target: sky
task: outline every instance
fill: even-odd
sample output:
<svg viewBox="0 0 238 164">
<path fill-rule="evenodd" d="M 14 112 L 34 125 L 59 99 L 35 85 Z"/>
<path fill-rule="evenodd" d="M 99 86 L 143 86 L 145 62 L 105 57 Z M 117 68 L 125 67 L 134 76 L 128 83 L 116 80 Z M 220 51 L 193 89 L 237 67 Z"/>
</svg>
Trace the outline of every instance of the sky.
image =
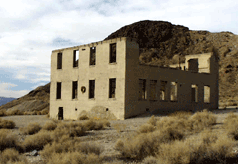
<svg viewBox="0 0 238 164">
<path fill-rule="evenodd" d="M 50 60 L 52 50 L 63 48 L 76 46 L 102 40 L 113 32 L 126 25 L 143 20 L 154 20 L 167 21 L 173 24 L 186 26 L 191 30 L 206 30 L 212 32 L 230 31 L 238 35 L 238 23 L 237 19 L 238 13 L 238 1 L 234 0 L 166 0 L 98 0 L 18 0 L 8 0 L 2 2 L 0 6 L 0 97 L 12 97 L 17 98 L 22 96 L 39 86 L 47 84 L 50 80 Z"/>
</svg>

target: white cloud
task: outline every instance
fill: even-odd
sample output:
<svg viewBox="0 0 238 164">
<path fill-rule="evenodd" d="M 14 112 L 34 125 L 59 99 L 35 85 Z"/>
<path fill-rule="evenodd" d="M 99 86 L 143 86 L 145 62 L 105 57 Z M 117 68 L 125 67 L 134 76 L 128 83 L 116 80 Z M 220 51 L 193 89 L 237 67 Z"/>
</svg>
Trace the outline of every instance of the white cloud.
<svg viewBox="0 0 238 164">
<path fill-rule="evenodd" d="M 55 49 L 85 44 L 102 40 L 110 34 L 123 26 L 142 20 L 159 20 L 168 21 L 172 23 L 186 26 L 193 30 L 206 30 L 215 32 L 224 31 L 230 31 L 238 34 L 237 24 L 236 18 L 238 14 L 238 1 L 230 0 L 188 0 L 163 0 L 159 1 L 155 0 L 132 0 L 128 1 L 124 0 L 116 0 L 112 1 L 106 0 L 90 0 L 86 1 L 80 0 L 42 0 L 38 1 L 24 0 L 9 0 L 1 3 L 0 10 L 0 21 L 2 25 L 0 27 L 0 45 L 1 49 L 0 58 L 0 68 L 7 69 L 14 75 L 13 79 L 39 84 L 50 80 L 50 63 L 51 51 Z"/>
<path fill-rule="evenodd" d="M 17 98 L 22 96 L 28 93 L 30 91 L 28 90 L 13 90 L 11 89 L 17 86 L 16 84 L 8 83 L 0 82 L 0 96 L 3 97 L 10 97 Z"/>
</svg>

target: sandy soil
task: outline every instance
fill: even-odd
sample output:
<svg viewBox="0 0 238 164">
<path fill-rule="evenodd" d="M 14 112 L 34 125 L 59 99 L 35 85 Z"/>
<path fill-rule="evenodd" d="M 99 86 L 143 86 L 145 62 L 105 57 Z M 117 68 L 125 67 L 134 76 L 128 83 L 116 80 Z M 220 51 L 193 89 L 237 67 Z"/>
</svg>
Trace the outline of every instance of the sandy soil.
<svg viewBox="0 0 238 164">
<path fill-rule="evenodd" d="M 125 137 L 129 137 L 131 135 L 136 132 L 137 128 L 146 123 L 149 119 L 151 115 L 150 114 L 146 114 L 142 116 L 137 118 L 133 118 L 125 120 L 115 121 L 110 121 L 111 125 L 111 126 L 105 129 L 106 130 L 92 131 L 88 132 L 86 136 L 84 136 L 80 137 L 82 142 L 86 141 L 95 142 L 103 146 L 104 147 L 104 151 L 102 155 L 106 161 L 111 161 L 118 157 L 120 154 L 118 151 L 114 150 L 114 146 L 116 142 L 119 138 Z M 2 117 L 2 119 L 11 120 L 13 120 L 16 124 L 16 128 L 12 130 L 12 131 L 18 135 L 20 140 L 25 140 L 23 139 L 27 136 L 24 136 L 19 133 L 19 128 L 27 126 L 29 123 L 36 122 L 40 124 L 40 125 L 44 125 L 46 122 L 50 120 L 50 119 L 45 116 L 33 115 L 26 115 L 22 116 L 12 116 Z M 218 110 L 212 111 L 217 117 L 217 124 L 212 128 L 220 133 L 223 133 L 222 129 L 219 128 L 222 126 L 223 121 L 228 114 L 229 112 L 233 112 L 238 115 L 238 109 L 234 108 L 229 108 L 231 109 L 222 110 Z M 32 156 L 28 154 L 30 153 L 26 153 L 27 159 L 28 159 L 30 163 L 41 163 L 42 161 L 41 157 L 39 156 Z M 165 117 L 167 116 L 158 115 L 155 117 Z"/>
</svg>

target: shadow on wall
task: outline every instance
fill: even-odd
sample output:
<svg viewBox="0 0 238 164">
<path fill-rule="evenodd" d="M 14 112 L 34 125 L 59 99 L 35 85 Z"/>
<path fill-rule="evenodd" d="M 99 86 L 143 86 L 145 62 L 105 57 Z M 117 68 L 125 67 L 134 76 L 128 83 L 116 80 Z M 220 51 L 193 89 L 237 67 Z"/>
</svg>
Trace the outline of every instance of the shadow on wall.
<svg viewBox="0 0 238 164">
<path fill-rule="evenodd" d="M 108 108 L 101 106 L 96 106 L 94 107 L 89 111 L 88 112 L 84 110 L 81 112 L 78 118 L 78 119 L 82 118 L 87 117 L 90 119 L 100 120 L 101 119 L 113 120 L 117 120 L 116 116 L 110 111 L 109 110 Z"/>
</svg>

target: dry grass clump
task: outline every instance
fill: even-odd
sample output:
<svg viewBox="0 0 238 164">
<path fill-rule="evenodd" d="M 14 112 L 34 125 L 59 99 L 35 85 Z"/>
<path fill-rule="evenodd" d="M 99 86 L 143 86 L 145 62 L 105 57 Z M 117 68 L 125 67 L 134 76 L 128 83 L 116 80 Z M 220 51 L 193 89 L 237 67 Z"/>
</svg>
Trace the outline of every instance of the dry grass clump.
<svg viewBox="0 0 238 164">
<path fill-rule="evenodd" d="M 51 138 L 51 134 L 47 131 L 42 130 L 42 131 L 39 132 L 39 133 L 29 136 L 24 140 L 23 145 L 24 149 L 27 151 L 36 150 L 34 149 L 39 150 L 40 150 L 44 148 L 44 146 L 48 144 L 49 143 L 51 143 L 53 139 Z"/>
<path fill-rule="evenodd" d="M 158 150 L 161 143 L 166 143 L 170 142 L 174 140 L 179 140 L 183 139 L 184 135 L 182 132 L 175 130 L 177 129 L 172 129 L 168 128 L 160 131 L 156 131 L 149 133 L 140 133 L 137 135 L 123 140 L 118 140 L 115 146 L 115 149 L 121 152 L 122 156 L 129 158 L 138 159 L 142 159 L 148 156 L 155 155 L 155 154 Z M 130 139 L 133 138 L 133 140 Z"/>
<path fill-rule="evenodd" d="M 24 112 L 17 109 L 9 111 L 6 111 L 6 115 L 8 116 L 15 115 L 24 115 Z"/>
<path fill-rule="evenodd" d="M 157 157 L 160 162 L 166 164 L 175 164 L 180 163 L 178 164 L 206 163 L 226 163 L 226 161 L 233 157 L 232 150 L 233 145 L 234 147 L 234 142 L 226 136 L 217 136 L 217 139 L 214 139 L 215 134 L 210 135 L 208 134 L 205 135 L 203 134 L 200 135 L 194 138 L 190 138 L 184 141 L 179 141 L 177 140 L 173 142 L 169 143 L 164 143 L 160 145 L 160 148 L 157 154 Z M 209 143 L 205 142 L 207 139 L 211 141 Z"/>
<path fill-rule="evenodd" d="M 110 122 L 107 120 L 99 120 L 95 121 L 91 119 L 91 120 L 86 121 L 83 125 L 84 125 L 84 127 L 88 130 L 101 130 L 105 128 L 106 127 L 110 126 Z"/>
<path fill-rule="evenodd" d="M 11 131 L 6 129 L 0 129 L 0 150 L 2 151 L 7 148 L 9 148 L 18 147 L 19 143 L 18 145 L 17 139 L 15 135 L 13 135 Z"/>
<path fill-rule="evenodd" d="M 41 125 L 40 127 L 39 123 L 37 123 L 33 122 L 35 123 L 30 123 L 27 127 L 21 128 L 20 129 L 21 133 L 22 133 L 26 135 L 31 135 L 36 133 L 40 131 L 41 129 Z"/>
<path fill-rule="evenodd" d="M 0 129 L 4 128 L 5 129 L 11 129 L 15 128 L 16 125 L 14 124 L 16 123 L 10 120 L 6 120 L 0 119 Z"/>
<path fill-rule="evenodd" d="M 149 123 L 145 124 L 139 127 L 138 132 L 141 133 L 147 133 L 152 132 L 157 128 L 151 124 L 147 124 Z"/>
<path fill-rule="evenodd" d="M 97 155 L 93 154 L 87 154 L 89 155 L 79 152 L 68 152 L 64 153 L 54 153 L 51 158 L 47 160 L 47 164 L 74 164 L 78 163 L 85 164 L 98 164 L 102 163 L 102 159 Z"/>
<path fill-rule="evenodd" d="M 82 123 L 74 122 L 70 122 L 68 123 L 58 123 L 56 128 L 53 132 L 52 134 L 52 138 L 54 138 L 54 140 L 58 140 L 64 135 L 71 137 L 77 137 L 85 135 L 87 129 L 86 129 Z"/>
<path fill-rule="evenodd" d="M 193 114 L 191 112 L 187 111 L 177 111 L 168 115 L 172 117 L 184 118 L 188 118 Z"/>
<path fill-rule="evenodd" d="M 53 163 L 57 161 L 58 163 L 70 163 L 74 162 L 79 163 L 101 163 L 101 158 L 100 160 L 99 156 L 102 152 L 103 151 L 102 146 L 99 145 L 94 143 L 85 142 L 81 143 L 79 140 L 71 138 L 65 136 L 60 140 L 62 141 L 54 141 L 53 143 L 47 144 L 41 152 L 41 156 L 42 156 L 46 163 Z M 58 161 L 58 158 L 62 159 Z M 68 157 L 66 158 L 61 158 L 63 157 Z M 76 155 L 77 153 L 77 156 L 73 156 Z M 57 157 L 57 159 L 54 158 Z"/>
<path fill-rule="evenodd" d="M 229 136 L 230 136 L 236 140 L 238 140 L 238 116 L 233 113 L 229 113 L 227 117 L 226 117 L 224 121 L 223 128 L 226 129 L 227 132 Z"/>
<path fill-rule="evenodd" d="M 0 153 L 0 163 L 3 164 L 12 164 L 19 163 L 23 163 L 27 164 L 28 163 L 25 157 L 20 155 L 18 151 L 14 149 L 5 149 L 4 151 Z"/>
<path fill-rule="evenodd" d="M 89 120 L 89 117 L 87 115 L 83 115 L 78 118 L 80 120 Z"/>
<path fill-rule="evenodd" d="M 2 116 L 6 116 L 6 109 L 2 109 L 1 111 L 0 109 L 0 118 Z"/>
<path fill-rule="evenodd" d="M 191 126 L 192 130 L 197 131 L 201 131 L 212 126 L 212 125 L 216 124 L 217 117 L 213 114 L 212 113 L 207 111 L 208 110 L 203 110 L 202 112 L 198 112 L 191 116 L 189 119 Z"/>
<path fill-rule="evenodd" d="M 174 114 L 169 117 L 165 117 L 157 121 L 156 125 L 157 129 L 161 129 L 162 128 L 166 129 L 169 128 L 183 130 L 181 131 L 199 132 L 205 129 L 210 127 L 216 123 L 216 116 L 213 114 L 205 110 L 204 111 L 195 113 L 194 115 L 189 115 L 192 113 L 184 112 L 179 112 Z"/>
<path fill-rule="evenodd" d="M 147 123 L 152 125 L 155 126 L 156 126 L 156 124 L 158 120 L 158 118 L 155 118 L 154 114 L 152 117 L 151 115 L 151 117 L 148 121 Z"/>
<path fill-rule="evenodd" d="M 42 129 L 45 130 L 51 131 L 56 129 L 57 125 L 56 123 L 52 121 L 47 121 L 49 122 L 46 122 L 44 126 L 43 125 Z"/>
</svg>

